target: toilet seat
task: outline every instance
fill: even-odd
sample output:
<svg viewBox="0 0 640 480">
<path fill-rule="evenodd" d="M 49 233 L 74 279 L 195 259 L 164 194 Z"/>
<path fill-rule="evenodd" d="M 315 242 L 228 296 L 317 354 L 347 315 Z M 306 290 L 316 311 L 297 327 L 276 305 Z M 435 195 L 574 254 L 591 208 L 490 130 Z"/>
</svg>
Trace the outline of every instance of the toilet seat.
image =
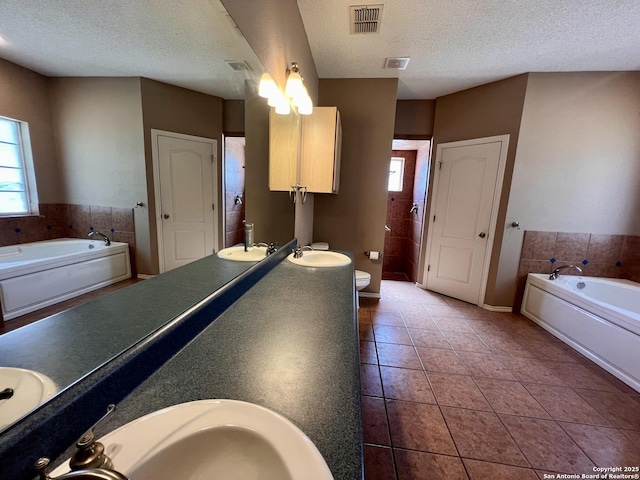
<svg viewBox="0 0 640 480">
<path fill-rule="evenodd" d="M 371 275 L 370 273 L 358 270 L 355 270 L 355 274 L 356 286 L 358 289 L 363 288 L 369 285 L 371 279 Z"/>
<path fill-rule="evenodd" d="M 355 276 L 356 280 L 369 280 L 369 282 L 371 278 L 371 274 L 370 273 L 358 270 L 355 270 Z"/>
</svg>

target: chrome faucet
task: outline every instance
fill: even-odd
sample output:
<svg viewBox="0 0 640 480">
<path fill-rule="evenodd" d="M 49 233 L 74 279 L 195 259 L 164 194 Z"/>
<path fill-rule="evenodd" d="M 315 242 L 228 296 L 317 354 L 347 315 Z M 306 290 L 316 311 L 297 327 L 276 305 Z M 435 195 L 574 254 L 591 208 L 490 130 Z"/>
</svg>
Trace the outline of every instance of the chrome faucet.
<svg viewBox="0 0 640 480">
<path fill-rule="evenodd" d="M 303 256 L 303 252 L 304 250 L 308 250 L 313 251 L 313 248 L 310 246 L 302 246 L 297 245 L 293 252 L 293 257 L 296 258 L 300 258 Z"/>
<path fill-rule="evenodd" d="M 564 265 L 557 268 L 550 274 L 549 279 L 551 280 L 555 280 L 558 278 L 561 271 L 572 268 L 574 269 L 581 274 L 582 274 L 582 269 L 579 267 L 572 264 L 570 265 Z"/>
<path fill-rule="evenodd" d="M 254 246 L 254 223 L 247 223 L 246 220 L 243 220 L 244 230 L 244 251 L 246 252 Z"/>
<path fill-rule="evenodd" d="M 272 242 L 271 243 L 259 242 L 254 245 L 254 246 L 259 247 L 266 247 L 266 256 L 268 256 L 276 252 L 277 248 L 276 247 L 276 243 Z"/>
<path fill-rule="evenodd" d="M 89 231 L 88 238 L 91 239 L 95 236 L 96 236 L 103 240 L 106 246 L 110 246 L 111 242 L 108 236 L 96 230 L 94 230 L 90 232 Z"/>
<path fill-rule="evenodd" d="M 50 462 L 49 458 L 42 457 L 35 463 L 34 467 L 39 473 L 39 480 L 66 480 L 70 479 L 83 480 L 129 480 L 127 477 L 113 469 L 113 462 L 104 452 L 104 445 L 95 440 L 94 429 L 109 416 L 115 411 L 115 405 L 112 404 L 108 406 L 106 414 L 101 418 L 88 430 L 83 435 L 76 443 L 77 450 L 71 458 L 69 464 L 71 471 L 56 477 L 51 477 L 45 472 Z"/>
</svg>

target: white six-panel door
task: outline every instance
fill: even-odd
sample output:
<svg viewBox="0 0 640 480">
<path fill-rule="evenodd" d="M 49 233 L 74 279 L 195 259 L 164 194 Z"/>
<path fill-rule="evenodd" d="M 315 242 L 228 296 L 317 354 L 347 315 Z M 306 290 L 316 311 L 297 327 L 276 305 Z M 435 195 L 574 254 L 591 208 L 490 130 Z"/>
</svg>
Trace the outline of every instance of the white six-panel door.
<svg viewBox="0 0 640 480">
<path fill-rule="evenodd" d="M 483 302 L 491 247 L 493 238 L 508 144 L 508 135 L 438 145 L 435 168 L 433 198 L 429 219 L 427 270 L 425 274 L 426 288 L 477 305 Z"/>
<path fill-rule="evenodd" d="M 217 144 L 215 140 L 157 131 L 153 131 L 156 176 L 156 208 L 158 227 L 159 255 L 160 272 L 167 271 L 211 254 L 216 250 L 216 212 L 213 207 L 216 196 L 216 150 Z"/>
</svg>

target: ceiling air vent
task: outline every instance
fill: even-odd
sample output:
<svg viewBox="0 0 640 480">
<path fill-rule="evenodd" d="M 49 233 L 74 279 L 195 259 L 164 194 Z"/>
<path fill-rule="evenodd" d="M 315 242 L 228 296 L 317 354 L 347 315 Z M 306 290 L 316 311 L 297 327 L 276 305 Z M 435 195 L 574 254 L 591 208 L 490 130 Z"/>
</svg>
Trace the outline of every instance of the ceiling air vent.
<svg viewBox="0 0 640 480">
<path fill-rule="evenodd" d="M 250 71 L 252 70 L 250 66 L 244 61 L 225 60 L 225 61 L 233 70 L 238 71 Z"/>
<path fill-rule="evenodd" d="M 385 59 L 385 64 L 384 68 L 387 69 L 406 70 L 410 59 L 409 57 L 389 57 Z"/>
<path fill-rule="evenodd" d="M 383 7 L 383 3 L 376 5 L 362 5 L 350 6 L 350 16 L 351 34 L 355 34 L 378 33 L 380 29 L 380 25 Z"/>
</svg>

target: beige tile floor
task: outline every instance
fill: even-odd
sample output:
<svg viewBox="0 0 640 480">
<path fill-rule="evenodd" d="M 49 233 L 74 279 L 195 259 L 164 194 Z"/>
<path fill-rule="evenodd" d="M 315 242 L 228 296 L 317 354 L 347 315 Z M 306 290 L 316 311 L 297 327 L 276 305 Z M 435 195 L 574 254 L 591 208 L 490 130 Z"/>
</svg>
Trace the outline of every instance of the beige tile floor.
<svg viewBox="0 0 640 480">
<path fill-rule="evenodd" d="M 538 479 L 546 473 L 592 474 L 594 466 L 640 466 L 640 394 L 636 392 L 523 316 L 491 312 L 450 298 L 425 291 L 408 282 L 383 280 L 380 300 L 362 299 L 358 317 L 361 345 L 362 397 L 365 449 L 365 480 L 486 479 Z"/>
</svg>

